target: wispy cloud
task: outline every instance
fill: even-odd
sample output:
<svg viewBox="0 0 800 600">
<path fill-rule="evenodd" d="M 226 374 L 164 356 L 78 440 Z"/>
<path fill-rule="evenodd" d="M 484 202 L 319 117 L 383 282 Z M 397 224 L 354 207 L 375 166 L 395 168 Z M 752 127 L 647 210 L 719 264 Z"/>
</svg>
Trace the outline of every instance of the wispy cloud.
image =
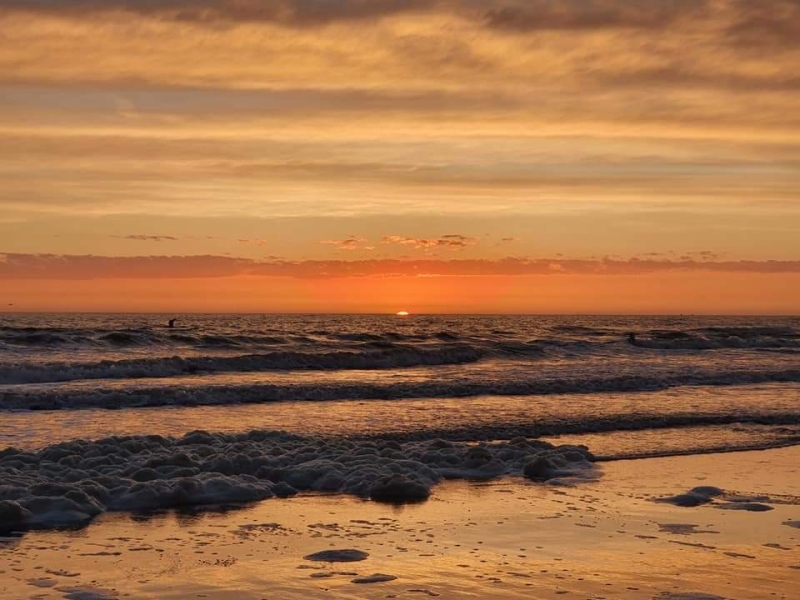
<svg viewBox="0 0 800 600">
<path fill-rule="evenodd" d="M 315 0 L 272 0 L 268 1 L 210 0 L 0 0 L 0 10 L 79 17 L 97 14 L 111 16 L 124 13 L 179 23 L 214 26 L 226 23 L 270 23 L 292 27 L 307 28 L 420 13 L 451 15 L 492 28 L 515 31 L 536 31 L 630 29 L 663 30 L 665 26 L 688 25 L 705 22 L 716 23 L 718 29 L 738 42 L 773 42 L 777 39 L 797 44 L 797 16 L 800 9 L 796 0 L 679 0 L 660 1 L 650 0 L 501 0 L 338 0 L 334 2 Z"/>
<path fill-rule="evenodd" d="M 374 245 L 370 245 L 367 239 L 361 237 L 351 236 L 344 239 L 336 240 L 323 240 L 319 242 L 322 244 L 332 246 L 340 250 L 349 251 L 359 251 L 357 250 L 371 251 L 375 249 Z"/>
<path fill-rule="evenodd" d="M 334 2 L 314 0 L 274 0 L 262 1 L 244 0 L 6 0 L 0 0 L 0 8 L 11 8 L 24 11 L 84 15 L 91 13 L 103 13 L 126 12 L 182 22 L 193 22 L 203 24 L 211 24 L 228 21 L 241 22 L 272 22 L 306 27 L 319 26 L 331 23 L 376 18 L 426 8 L 441 3 L 436 0 L 338 0 Z"/>
<path fill-rule="evenodd" d="M 112 238 L 129 240 L 134 241 L 156 242 L 175 241 L 179 241 L 178 237 L 167 235 L 152 235 L 133 234 L 121 236 L 117 235 L 111 236 Z"/>
<path fill-rule="evenodd" d="M 680 260 L 687 261 L 693 260 L 704 261 L 716 261 L 720 259 L 720 255 L 715 252 L 707 250 L 701 250 L 699 251 L 692 251 L 684 253 L 680 258 Z"/>
<path fill-rule="evenodd" d="M 684 257 L 675 260 L 659 259 L 563 259 L 510 257 L 498 260 L 478 259 L 415 259 L 405 260 L 383 259 L 361 260 L 307 260 L 303 261 L 275 260 L 260 261 L 242 258 L 221 256 L 155 256 L 121 257 L 0 253 L 0 280 L 22 279 L 87 280 L 92 279 L 173 279 L 230 277 L 241 275 L 273 277 L 312 278 L 442 276 L 615 275 L 638 275 L 658 273 L 696 271 L 757 274 L 800 273 L 800 261 L 782 260 L 740 260 L 736 261 L 696 260 Z"/>
<path fill-rule="evenodd" d="M 429 250 L 432 249 L 461 249 L 470 246 L 475 246 L 478 242 L 477 238 L 456 234 L 443 235 L 438 238 L 416 238 L 396 235 L 386 236 L 382 239 L 382 244 L 407 246 L 417 249 Z"/>
<path fill-rule="evenodd" d="M 221 257 L 143 257 L 126 264 L 110 257 L 5 258 L 2 274 L 19 277 L 38 272 L 82 277 L 190 273 L 285 273 L 290 276 L 322 277 L 328 274 L 593 273 L 701 269 L 785 269 L 790 262 L 731 263 L 721 259 L 733 256 L 799 258 L 793 236 L 800 222 L 800 117 L 797 108 L 800 1 L 789 0 L 0 0 L 0 238 L 8 251 L 111 254 L 190 253 L 334 258 L 409 257 L 396 263 L 275 261 L 256 263 Z M 571 261 L 561 257 L 662 251 L 641 260 Z M 712 248 L 710 254 L 663 253 L 677 239 L 679 248 Z M 497 262 L 498 255 L 535 253 L 556 257 Z M 133 235 L 107 240 L 107 232 L 162 232 L 180 235 Z M 487 262 L 413 261 L 434 258 L 490 258 Z M 208 231 L 217 237 L 212 245 L 199 236 Z"/>
<path fill-rule="evenodd" d="M 665 2 L 646 0 L 604 0 L 589 2 L 582 0 L 562 0 L 558 2 L 547 0 L 504 0 L 481 12 L 488 26 L 519 31 L 631 29 L 646 29 L 661 28 L 670 23 L 707 14 L 710 2 L 702 0 L 672 0 Z"/>
<path fill-rule="evenodd" d="M 800 43 L 800 4 L 795 0 L 482 0 L 265 0 L 0 0 L 0 13 L 14 21 L 7 45 L 27 41 L 37 44 L 35 56 L 28 48 L 0 52 L 1 79 L 19 81 L 114 81 L 141 86 L 253 88 L 260 81 L 285 90 L 293 79 L 297 88 L 430 89 L 516 88 L 529 84 L 552 90 L 553 83 L 581 90 L 617 80 L 652 85 L 731 86 L 746 90 L 749 83 L 797 85 L 790 56 L 763 55 L 764 48 L 784 52 L 794 52 Z M 381 29 L 378 35 L 356 37 L 334 26 L 366 21 Z M 146 58 L 171 59 L 155 65 L 154 60 L 131 60 L 129 48 L 139 37 Z M 41 36 L 37 20 L 54 17 L 64 21 Z M 545 43 L 528 44 L 519 35 L 542 34 L 550 36 Z M 293 60 L 267 61 L 276 51 Z M 95 59 L 80 65 L 76 59 L 91 53 Z M 61 47 L 69 51 L 70 61 L 61 60 Z M 145 21 L 143 28 L 126 25 L 130 21 Z M 87 27 L 86 23 L 102 23 L 103 28 Z M 215 31 L 211 44 L 206 27 Z M 181 45 L 174 45 L 175 34 L 181 37 Z M 459 25 L 444 29 L 442 23 Z"/>
</svg>

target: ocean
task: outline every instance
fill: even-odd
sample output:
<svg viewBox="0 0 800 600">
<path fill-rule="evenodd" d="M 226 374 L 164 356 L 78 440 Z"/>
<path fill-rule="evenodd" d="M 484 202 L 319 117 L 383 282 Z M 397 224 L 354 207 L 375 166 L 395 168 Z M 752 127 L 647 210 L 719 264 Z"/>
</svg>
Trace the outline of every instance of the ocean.
<svg viewBox="0 0 800 600">
<path fill-rule="evenodd" d="M 463 316 L 291 315 L 180 315 L 175 328 L 166 327 L 171 315 L 103 314 L 4 315 L 0 322 L 0 447 L 40 448 L 56 442 L 114 435 L 180 435 L 196 429 L 229 432 L 269 429 L 303 434 L 389 436 L 418 439 L 434 436 L 474 441 L 526 436 L 582 436 L 607 458 L 786 445 L 800 440 L 800 317 Z"/>
<path fill-rule="evenodd" d="M 388 502 L 423 501 L 443 479 L 490 479 L 510 475 L 563 483 L 595 479 L 602 461 L 773 448 L 800 444 L 800 318 L 663 317 L 184 315 L 170 328 L 171 315 L 70 315 L 5 315 L 0 326 L 0 531 L 83 526 L 102 513 L 244 503 L 305 493 L 336 493 Z"/>
</svg>

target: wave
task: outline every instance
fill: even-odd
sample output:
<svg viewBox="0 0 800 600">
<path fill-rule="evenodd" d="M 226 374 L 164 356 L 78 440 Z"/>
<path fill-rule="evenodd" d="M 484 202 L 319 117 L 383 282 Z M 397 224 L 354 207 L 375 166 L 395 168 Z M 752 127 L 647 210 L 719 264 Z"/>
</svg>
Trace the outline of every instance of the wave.
<svg viewBox="0 0 800 600">
<path fill-rule="evenodd" d="M 782 326 L 778 327 L 771 326 L 767 327 L 759 326 L 746 327 L 740 326 L 738 327 L 708 327 L 695 329 L 698 331 L 703 331 L 714 334 L 720 335 L 744 337 L 760 337 L 764 336 L 783 337 L 792 337 L 796 338 L 800 337 L 800 334 L 795 328 Z"/>
<path fill-rule="evenodd" d="M 204 380 L 192 383 L 173 383 L 166 385 L 126 384 L 88 387 L 66 384 L 58 386 L 9 386 L 0 391 L 0 410 L 47 410 L 97 408 L 115 409 L 133 407 L 227 405 L 305 400 L 317 401 L 340 400 L 389 400 L 409 398 L 451 398 L 475 396 L 526 396 L 605 392 L 636 392 L 655 391 L 684 386 L 730 386 L 782 382 L 800 382 L 800 369 L 764 369 L 757 371 L 729 370 L 598 377 L 585 376 L 568 379 L 461 380 L 456 378 L 446 380 L 365 382 L 341 380 L 330 381 L 228 384 Z"/>
<path fill-rule="evenodd" d="M 32 346 L 54 346 L 70 344 L 87 344 L 91 340 L 84 336 L 69 335 L 60 333 L 53 331 L 31 331 L 4 335 L 2 338 L 2 342 L 7 345 Z"/>
<path fill-rule="evenodd" d="M 299 352 L 288 351 L 234 356 L 207 356 L 128 359 L 112 361 L 108 360 L 92 363 L 58 363 L 0 366 L 0 383 L 7 384 L 38 383 L 51 383 L 92 379 L 161 378 L 204 373 L 235 372 L 255 372 L 271 370 L 313 370 L 380 369 L 461 364 L 479 361 L 484 356 L 484 352 L 472 346 L 460 344 L 439 345 L 434 347 L 415 347 L 384 343 L 379 348 L 371 347 L 363 351 Z"/>
<path fill-rule="evenodd" d="M 0 346 L 11 347 L 64 348 L 62 347 L 78 348 L 83 347 L 97 350 L 139 347 L 184 346 L 203 348 L 242 348 L 278 345 L 289 343 L 289 338 L 265 334 L 237 334 L 197 333 L 187 329 L 166 329 L 162 331 L 150 328 L 124 329 L 105 329 L 12 327 L 0 327 Z M 310 343 L 315 340 L 307 339 Z"/>
<path fill-rule="evenodd" d="M 567 324 L 563 325 L 557 325 L 552 328 L 553 331 L 559 333 L 564 333 L 572 335 L 597 336 L 616 335 L 620 335 L 621 331 L 608 327 L 602 328 L 592 327 L 580 325 L 572 325 Z"/>
<path fill-rule="evenodd" d="M 683 456 L 691 456 L 709 454 L 716 454 L 776 449 L 800 445 L 800 435 L 783 439 L 765 439 L 760 441 L 747 443 L 719 443 L 700 448 L 688 448 L 684 449 L 676 448 L 664 450 L 653 450 L 637 452 L 622 452 L 606 455 L 599 455 L 595 457 L 596 462 L 606 462 L 626 460 L 634 460 Z"/>
<path fill-rule="evenodd" d="M 397 432 L 379 433 L 369 437 L 404 441 L 423 440 L 433 437 L 461 441 L 480 441 L 503 440 L 519 437 L 547 437 L 646 431 L 736 425 L 795 426 L 800 425 L 800 412 L 765 412 L 755 409 L 751 411 L 732 414 L 707 414 L 685 413 L 663 414 L 614 414 L 592 417 L 547 417 L 531 422 L 470 425 L 462 427 L 426 428 L 411 432 Z M 800 444 L 800 429 L 784 431 L 782 436 L 764 440 L 763 444 L 772 443 L 787 445 Z M 614 452 L 613 458 L 634 458 L 634 453 Z M 697 451 L 692 448 L 680 448 L 673 452 L 691 454 Z M 662 454 L 652 453 L 656 457 Z"/>
<path fill-rule="evenodd" d="M 708 328 L 693 330 L 654 330 L 642 335 L 637 335 L 632 345 L 638 347 L 661 350 L 711 350 L 734 349 L 800 349 L 800 335 L 796 334 L 792 328 L 739 327 L 737 328 Z"/>
<path fill-rule="evenodd" d="M 201 332 L 188 328 L 162 329 L 145 328 L 137 329 L 87 329 L 16 327 L 0 327 L 0 345 L 28 347 L 86 347 L 94 349 L 136 347 L 184 346 L 202 348 L 216 347 L 221 348 L 253 348 L 291 343 L 310 345 L 344 345 L 348 343 L 359 343 L 438 342 L 458 342 L 463 336 L 450 332 L 437 332 L 429 334 L 404 334 L 390 331 L 381 333 L 341 333 L 319 330 L 282 336 L 260 332 L 248 333 L 227 333 Z"/>
<path fill-rule="evenodd" d="M 592 327 L 574 324 L 559 324 L 539 328 L 534 332 L 496 329 L 484 330 L 467 327 L 459 330 L 433 329 L 426 331 L 359 331 L 353 332 L 317 329 L 303 330 L 279 329 L 184 328 L 170 329 L 165 327 L 93 328 L 0 326 L 0 347 L 53 349 L 84 348 L 96 351 L 135 348 L 165 348 L 230 349 L 253 353 L 263 348 L 278 345 L 287 345 L 289 350 L 307 351 L 322 348 L 337 350 L 357 349 L 364 344 L 403 343 L 418 345 L 442 343 L 463 343 L 490 350 L 523 345 L 541 350 L 575 349 L 590 352 L 616 343 L 622 352 L 628 347 L 624 342 L 631 330 L 637 335 L 636 346 L 659 350 L 766 349 L 775 348 L 800 348 L 800 330 L 786 326 L 746 326 L 652 329 L 639 330 L 620 327 Z"/>
</svg>

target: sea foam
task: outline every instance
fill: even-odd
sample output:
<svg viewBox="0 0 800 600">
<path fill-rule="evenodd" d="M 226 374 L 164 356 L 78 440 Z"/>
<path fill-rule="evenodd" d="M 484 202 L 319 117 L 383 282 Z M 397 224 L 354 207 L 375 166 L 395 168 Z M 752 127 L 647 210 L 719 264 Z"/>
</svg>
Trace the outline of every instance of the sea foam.
<svg viewBox="0 0 800 600">
<path fill-rule="evenodd" d="M 156 436 L 115 437 L 92 442 L 80 440 L 54 445 L 34 453 L 9 448 L 0 453 L 0 531 L 84 525 L 105 511 L 132 511 L 252 502 L 277 496 L 288 497 L 300 492 L 337 492 L 384 502 L 402 503 L 427 499 L 432 486 L 444 479 L 483 478 L 526 474 L 539 481 L 567 481 L 594 476 L 593 457 L 585 446 L 555 446 L 542 441 L 520 438 L 505 442 L 473 444 L 434 439 L 411 442 L 294 436 L 283 432 L 260 431 L 231 435 L 194 431 L 179 439 Z"/>
</svg>

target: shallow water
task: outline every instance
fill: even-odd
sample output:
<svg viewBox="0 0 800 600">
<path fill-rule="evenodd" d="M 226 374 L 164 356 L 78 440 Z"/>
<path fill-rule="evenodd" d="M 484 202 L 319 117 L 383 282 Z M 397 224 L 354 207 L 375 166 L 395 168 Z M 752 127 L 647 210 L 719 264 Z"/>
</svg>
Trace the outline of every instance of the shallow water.
<svg viewBox="0 0 800 600">
<path fill-rule="evenodd" d="M 525 436 L 571 435 L 570 439 L 591 440 L 596 453 L 609 457 L 761 447 L 794 443 L 800 419 L 800 317 L 594 317 L 478 316 L 190 315 L 181 318 L 175 330 L 165 326 L 171 315 L 4 315 L 0 323 L 0 445 L 33 448 L 77 438 L 156 434 L 178 436 L 195 429 L 230 432 L 270 428 L 315 435 L 441 436 L 475 441 Z"/>
<path fill-rule="evenodd" d="M 776 446 L 800 442 L 800 384 L 767 384 L 754 386 L 682 387 L 655 392 L 523 396 L 315 402 L 291 402 L 190 407 L 180 406 L 113 410 L 103 409 L 7 412 L 0 421 L 0 445 L 34 449 L 73 439 L 98 439 L 111 436 L 148 435 L 181 436 L 191 431 L 238 432 L 254 429 L 286 431 L 304 435 L 392 437 L 398 439 L 421 439 L 437 437 L 478 441 L 525 436 L 543 436 L 564 443 L 585 443 L 598 455 L 609 457 L 686 453 Z"/>
</svg>

